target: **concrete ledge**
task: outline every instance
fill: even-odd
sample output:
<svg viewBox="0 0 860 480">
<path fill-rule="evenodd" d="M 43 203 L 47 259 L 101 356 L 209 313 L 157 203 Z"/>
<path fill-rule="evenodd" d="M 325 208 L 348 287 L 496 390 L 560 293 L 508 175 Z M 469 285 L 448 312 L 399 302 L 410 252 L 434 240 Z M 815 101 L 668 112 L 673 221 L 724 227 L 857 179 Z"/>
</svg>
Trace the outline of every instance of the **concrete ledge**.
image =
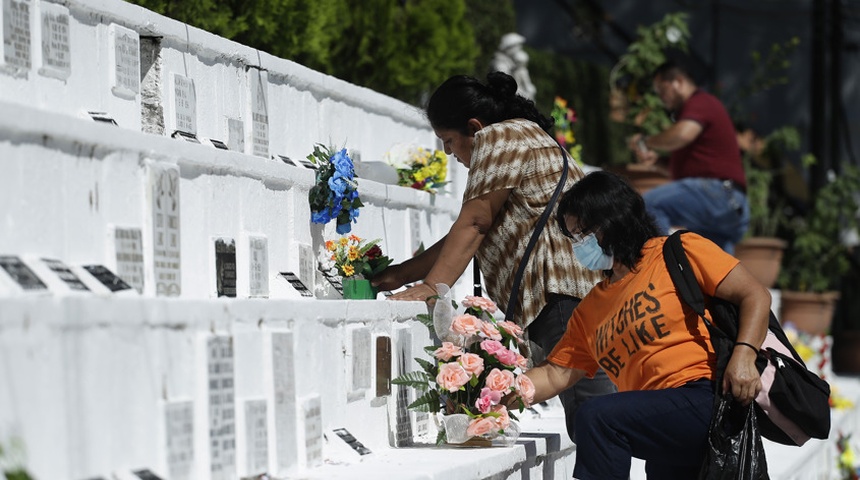
<svg viewBox="0 0 860 480">
<path fill-rule="evenodd" d="M 333 459 L 328 457 L 324 465 L 287 475 L 288 479 L 327 480 L 349 479 L 353 480 L 391 478 L 401 480 L 445 480 L 516 479 L 541 480 L 570 479 L 572 475 L 575 447 L 566 434 L 563 419 L 553 416 L 542 418 L 522 418 L 521 426 L 523 430 L 515 446 L 501 447 L 475 448 L 424 444 L 403 448 L 387 448 L 363 457 Z M 336 438 L 327 442 L 341 442 Z"/>
</svg>

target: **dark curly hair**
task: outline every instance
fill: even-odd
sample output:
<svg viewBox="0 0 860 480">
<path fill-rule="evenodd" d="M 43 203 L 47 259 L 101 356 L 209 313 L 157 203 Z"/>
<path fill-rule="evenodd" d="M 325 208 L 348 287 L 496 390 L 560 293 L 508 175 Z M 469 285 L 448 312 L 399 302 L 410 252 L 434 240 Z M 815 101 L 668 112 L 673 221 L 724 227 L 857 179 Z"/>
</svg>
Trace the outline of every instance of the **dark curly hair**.
<svg viewBox="0 0 860 480">
<path fill-rule="evenodd" d="M 605 171 L 597 171 L 588 174 L 580 180 L 561 197 L 557 211 L 556 218 L 562 231 L 569 235 L 565 222 L 565 216 L 573 216 L 577 218 L 577 228 L 581 233 L 600 232 L 600 245 L 604 252 L 613 255 L 615 259 L 632 270 L 642 257 L 641 251 L 647 240 L 660 235 L 654 219 L 646 210 L 644 201 L 640 194 L 631 187 L 625 179 L 616 174 Z"/>
<path fill-rule="evenodd" d="M 477 78 L 465 75 L 452 76 L 442 83 L 431 96 L 426 107 L 426 115 L 433 129 L 450 129 L 466 134 L 468 119 L 476 118 L 486 125 L 516 118 L 523 118 L 537 123 L 541 128 L 550 133 L 554 123 L 552 119 L 541 114 L 537 109 L 534 102 L 516 94 L 517 88 L 516 81 L 509 75 L 502 72 L 493 72 L 487 75 L 487 85 L 481 83 Z"/>
</svg>

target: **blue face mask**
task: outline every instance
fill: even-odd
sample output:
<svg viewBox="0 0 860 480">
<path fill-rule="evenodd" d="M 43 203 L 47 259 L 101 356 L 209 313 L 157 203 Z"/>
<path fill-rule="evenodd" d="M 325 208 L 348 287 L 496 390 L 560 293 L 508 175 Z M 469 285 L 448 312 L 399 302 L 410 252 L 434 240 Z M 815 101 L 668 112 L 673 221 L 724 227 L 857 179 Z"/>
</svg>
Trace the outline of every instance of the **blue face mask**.
<svg viewBox="0 0 860 480">
<path fill-rule="evenodd" d="M 574 253 L 578 261 L 586 268 L 590 270 L 597 271 L 607 270 L 612 268 L 614 261 L 614 256 L 605 254 L 600 246 L 594 233 L 589 233 L 578 242 L 574 243 L 573 247 Z"/>
</svg>

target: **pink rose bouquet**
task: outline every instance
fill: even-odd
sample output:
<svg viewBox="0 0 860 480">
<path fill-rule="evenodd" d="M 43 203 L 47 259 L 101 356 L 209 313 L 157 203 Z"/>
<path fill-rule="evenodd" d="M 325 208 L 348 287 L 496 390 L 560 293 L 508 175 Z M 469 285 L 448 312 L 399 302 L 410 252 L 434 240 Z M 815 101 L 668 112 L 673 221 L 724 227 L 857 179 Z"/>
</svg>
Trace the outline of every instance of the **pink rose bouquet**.
<svg viewBox="0 0 860 480">
<path fill-rule="evenodd" d="M 442 342 L 424 349 L 433 360 L 415 358 L 424 371 L 409 372 L 393 380 L 393 384 L 415 388 L 420 395 L 408 407 L 418 411 L 448 415 L 459 414 L 468 416 L 468 426 L 461 439 L 476 436 L 493 438 L 502 435 L 508 436 L 511 429 L 519 430 L 515 423 L 517 418 L 505 404 L 512 394 L 517 400 L 519 413 L 529 406 L 534 397 L 534 387 L 529 378 L 523 374 L 528 361 L 519 353 L 519 346 L 523 341 L 521 328 L 512 322 L 496 321 L 493 316 L 498 307 L 489 298 L 468 296 L 462 303 L 466 311 L 457 313 L 457 303 L 449 302 L 454 306 L 446 305 L 448 288 L 443 285 L 436 285 L 442 297 L 438 302 L 433 315 L 420 318 Z M 442 430 L 437 442 L 451 441 L 451 436 Z"/>
</svg>

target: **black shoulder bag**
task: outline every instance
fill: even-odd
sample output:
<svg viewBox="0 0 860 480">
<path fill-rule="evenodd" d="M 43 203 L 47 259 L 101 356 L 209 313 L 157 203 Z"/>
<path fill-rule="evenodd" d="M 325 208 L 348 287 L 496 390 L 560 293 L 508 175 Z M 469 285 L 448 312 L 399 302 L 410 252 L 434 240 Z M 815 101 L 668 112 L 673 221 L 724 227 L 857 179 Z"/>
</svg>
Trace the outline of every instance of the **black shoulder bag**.
<svg viewBox="0 0 860 480">
<path fill-rule="evenodd" d="M 801 445 L 811 438 L 826 439 L 829 435 L 831 420 L 829 401 L 830 388 L 827 382 L 806 368 L 805 364 L 788 339 L 772 311 L 769 318 L 768 333 L 758 353 L 756 365 L 761 375 L 765 395 L 759 394 L 754 403 L 762 436 L 775 442 L 787 445 Z M 706 323 L 717 358 L 717 390 L 721 387 L 722 377 L 737 338 L 739 311 L 736 305 L 715 297 L 710 298 L 711 323 L 705 316 L 705 299 L 691 267 L 680 238 L 682 230 L 669 236 L 664 245 L 663 252 L 666 265 L 679 296 Z"/>
</svg>

